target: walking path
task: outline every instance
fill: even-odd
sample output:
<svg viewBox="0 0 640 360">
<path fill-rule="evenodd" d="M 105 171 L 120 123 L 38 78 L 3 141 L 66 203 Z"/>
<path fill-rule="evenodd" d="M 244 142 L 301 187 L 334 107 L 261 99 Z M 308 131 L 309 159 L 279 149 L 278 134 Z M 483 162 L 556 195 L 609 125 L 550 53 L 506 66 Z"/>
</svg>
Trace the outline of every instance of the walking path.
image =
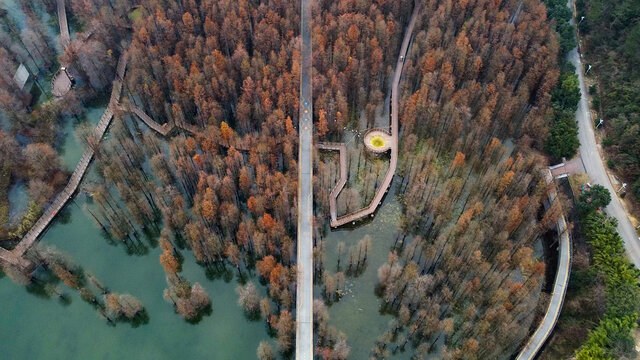
<svg viewBox="0 0 640 360">
<path fill-rule="evenodd" d="M 296 321 L 296 360 L 310 360 L 314 359 L 313 334 L 313 242 L 312 238 L 313 230 L 313 173 L 312 168 L 313 136 L 312 71 L 311 0 L 301 0 L 301 67 L 300 100 L 298 175 L 298 221 L 297 244 Z"/>
<path fill-rule="evenodd" d="M 534 359 L 536 355 L 550 335 L 555 326 L 560 314 L 565 296 L 570 273 L 571 263 L 571 243 L 565 220 L 564 215 L 560 215 L 557 221 L 557 231 L 560 237 L 559 242 L 559 254 L 558 265 L 553 290 L 546 313 L 540 324 L 526 345 L 519 354 L 516 360 L 529 360 Z M 552 204 L 556 199 L 557 195 L 554 189 L 549 194 L 549 203 Z M 550 170 L 547 170 L 546 182 L 549 183 L 553 181 L 553 176 Z"/>
<path fill-rule="evenodd" d="M 348 223 L 352 223 L 367 216 L 372 215 L 380 204 L 385 194 L 390 186 L 396 171 L 398 159 L 399 126 L 398 117 L 399 112 L 398 105 L 399 94 L 398 89 L 405 61 L 413 31 L 418 15 L 420 2 L 417 1 L 410 21 L 404 36 L 402 45 L 396 66 L 392 87 L 391 100 L 391 132 L 390 134 L 383 130 L 377 129 L 377 131 L 384 131 L 388 136 L 390 156 L 390 164 L 385 176 L 374 197 L 368 206 L 349 214 L 337 218 L 337 197 L 340 191 L 334 192 L 336 188 L 331 193 L 330 201 L 331 227 L 338 227 Z M 346 167 L 346 156 L 343 163 L 341 155 L 341 169 Z"/>
<path fill-rule="evenodd" d="M 70 36 L 66 13 L 65 0 L 57 0 L 57 10 L 59 23 L 60 33 L 60 41 L 63 49 L 66 49 L 69 45 L 71 41 Z"/>
<path fill-rule="evenodd" d="M 339 151 L 340 173 L 340 179 L 334 187 L 330 193 L 329 197 L 331 221 L 332 225 L 337 222 L 337 198 L 339 194 L 342 190 L 346 184 L 347 180 L 347 175 L 348 171 L 347 166 L 347 151 L 345 143 L 319 143 L 317 148 L 324 150 L 330 150 Z"/>
<path fill-rule="evenodd" d="M 636 267 L 640 268 L 640 242 L 637 234 L 627 215 L 625 208 L 624 208 L 608 175 L 602 158 L 599 151 L 599 147 L 595 138 L 594 127 L 594 123 L 591 117 L 587 95 L 587 89 L 584 77 L 584 69 L 580 56 L 575 48 L 569 55 L 571 61 L 576 67 L 576 72 L 579 78 L 581 97 L 576 115 L 579 129 L 578 137 L 580 141 L 580 156 L 583 161 L 586 172 L 590 179 L 591 184 L 600 184 L 607 188 L 611 194 L 611 201 L 605 210 L 608 215 L 616 218 L 618 223 L 617 231 L 624 241 L 626 252 L 630 260 L 634 263 Z"/>
<path fill-rule="evenodd" d="M 25 234 L 21 240 L 11 252 L 4 249 L 0 252 L 0 259 L 21 267 L 25 265 L 25 261 L 22 257 L 35 242 L 76 191 L 94 155 L 94 151 L 90 148 L 85 150 L 82 156 L 63 191 L 57 195 L 52 204 L 47 208 L 29 231 Z M 103 136 L 113 117 L 113 111 L 118 106 L 127 60 L 127 53 L 125 52 L 119 59 L 117 67 L 117 76 L 113 83 L 112 91 L 109 104 L 102 116 L 94 132 L 97 139 L 102 139 Z"/>
<path fill-rule="evenodd" d="M 66 70 L 66 65 L 62 65 L 61 69 L 57 71 L 52 80 L 52 84 L 51 88 L 52 94 L 56 97 L 61 97 L 68 93 L 73 85 L 72 80 Z M 65 0 L 57 0 L 57 11 L 59 23 L 60 39 L 60 44 L 62 48 L 63 53 L 71 43 L 70 36 L 66 13 Z"/>
<path fill-rule="evenodd" d="M 134 105 L 130 105 L 126 106 L 119 106 L 119 109 L 125 112 L 133 113 L 136 116 L 152 130 L 163 136 L 168 136 L 178 129 L 181 129 L 192 135 L 194 135 L 201 131 L 201 128 L 195 125 L 185 123 L 181 121 L 169 124 L 170 123 L 161 124 L 155 121 L 140 108 Z M 225 144 L 219 143 L 219 145 L 228 148 L 232 146 L 237 150 L 244 151 L 248 151 L 252 148 L 254 144 L 245 142 L 240 139 L 236 139 L 230 143 L 232 144 Z"/>
<path fill-rule="evenodd" d="M 161 125 L 148 116 L 143 110 L 138 107 L 134 106 L 127 107 L 121 107 L 122 110 L 128 111 L 133 113 L 151 129 L 163 136 L 166 136 L 172 132 L 176 128 L 175 126 L 169 127 L 167 123 Z"/>
</svg>

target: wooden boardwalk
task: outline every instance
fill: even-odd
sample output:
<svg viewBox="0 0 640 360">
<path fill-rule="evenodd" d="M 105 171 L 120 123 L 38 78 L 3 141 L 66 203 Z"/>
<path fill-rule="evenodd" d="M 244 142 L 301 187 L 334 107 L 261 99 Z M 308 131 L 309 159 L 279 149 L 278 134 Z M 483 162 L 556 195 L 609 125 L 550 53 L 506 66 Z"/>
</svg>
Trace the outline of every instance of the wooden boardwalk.
<svg viewBox="0 0 640 360">
<path fill-rule="evenodd" d="M 564 215 L 562 213 L 557 220 L 557 231 L 559 235 L 559 247 L 557 271 L 554 282 L 553 289 L 547 310 L 540 324 L 525 346 L 518 355 L 516 360 L 533 360 L 552 332 L 560 315 L 564 300 L 570 275 L 571 265 L 571 242 Z M 549 206 L 555 202 L 557 197 L 556 191 L 552 189 L 548 194 Z M 545 178 L 548 185 L 553 181 L 553 176 L 550 170 L 546 170 Z"/>
<path fill-rule="evenodd" d="M 167 136 L 177 129 L 181 129 L 191 134 L 195 134 L 201 130 L 198 126 L 181 122 L 177 122 L 170 125 L 167 123 L 161 125 L 146 114 L 143 110 L 138 107 L 134 105 L 131 105 L 127 107 L 119 107 L 123 110 L 134 114 L 151 129 L 163 136 Z"/>
<path fill-rule="evenodd" d="M 78 188 L 82 179 L 85 174 L 94 155 L 93 149 L 86 149 L 76 167 L 63 191 L 58 194 L 52 203 L 43 213 L 30 230 L 25 234 L 21 240 L 11 252 L 4 249 L 0 250 L 0 259 L 18 266 L 24 266 L 25 263 L 22 257 L 49 225 L 55 217 L 71 198 Z M 102 139 L 113 117 L 113 111 L 118 105 L 122 89 L 122 83 L 126 69 L 127 57 L 126 51 L 119 59 L 117 67 L 117 76 L 113 83 L 112 91 L 109 103 L 94 131 L 97 139 Z"/>
<path fill-rule="evenodd" d="M 329 198 L 331 221 L 331 226 L 336 226 L 337 220 L 337 197 L 346 184 L 348 175 L 347 156 L 347 149 L 345 143 L 318 143 L 317 147 L 322 150 L 330 150 L 339 151 L 340 173 L 340 178 L 338 182 L 330 192 Z"/>
<path fill-rule="evenodd" d="M 382 182 L 369 205 L 361 209 L 337 218 L 337 197 L 340 191 L 335 191 L 338 187 L 337 185 L 330 194 L 331 227 L 337 227 L 354 222 L 368 216 L 373 215 L 380 204 L 385 194 L 389 189 L 397 168 L 398 156 L 399 128 L 398 118 L 399 114 L 398 102 L 399 96 L 399 85 L 404 65 L 404 60 L 406 57 L 419 10 L 419 2 L 416 2 L 410 22 L 405 33 L 402 45 L 396 66 L 392 87 L 390 120 L 391 124 L 390 145 L 390 164 Z M 338 184 L 342 181 L 343 174 L 342 169 L 345 169 L 344 176 L 346 179 L 346 158 L 341 157 L 341 180 Z M 338 189 L 342 190 L 343 186 Z"/>
<path fill-rule="evenodd" d="M 71 41 L 69 29 L 67 20 L 65 4 L 65 0 L 57 0 L 57 11 L 59 23 L 60 33 L 60 42 L 64 50 L 69 46 Z"/>
<path fill-rule="evenodd" d="M 202 129 L 195 125 L 182 122 L 160 124 L 153 119 L 140 108 L 134 105 L 130 105 L 126 106 L 119 106 L 120 110 L 134 114 L 136 116 L 152 130 L 163 136 L 168 136 L 179 129 L 180 129 L 192 135 L 194 135 L 202 131 Z M 225 144 L 219 143 L 219 145 L 226 148 L 230 148 L 232 145 L 236 150 L 243 151 L 249 151 L 256 145 L 251 142 L 243 141 L 242 139 L 238 139 L 231 144 Z"/>
<path fill-rule="evenodd" d="M 166 123 L 161 125 L 149 117 L 143 110 L 136 106 L 130 106 L 128 107 L 122 107 L 122 110 L 130 112 L 134 114 L 151 129 L 163 136 L 166 136 L 172 132 L 175 128 L 175 126 L 169 127 Z"/>
</svg>

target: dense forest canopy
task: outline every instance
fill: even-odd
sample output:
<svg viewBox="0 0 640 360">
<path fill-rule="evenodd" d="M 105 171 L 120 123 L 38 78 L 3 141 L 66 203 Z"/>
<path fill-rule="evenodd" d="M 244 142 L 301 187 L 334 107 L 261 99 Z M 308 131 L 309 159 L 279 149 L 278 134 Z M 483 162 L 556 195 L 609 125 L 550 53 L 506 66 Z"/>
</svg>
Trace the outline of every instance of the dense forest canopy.
<svg viewBox="0 0 640 360">
<path fill-rule="evenodd" d="M 564 82 L 557 65 L 558 54 L 565 52 L 547 19 L 547 9 L 540 0 L 423 0 L 417 8 L 413 1 L 318 0 L 313 7 L 314 122 L 318 141 L 346 141 L 346 127 L 363 131 L 385 121 L 391 81 L 402 37 L 413 11 L 419 12 L 404 70 L 400 98 L 400 161 L 395 185 L 403 207 L 396 241 L 378 275 L 381 304 L 397 317 L 371 350 L 371 357 L 384 358 L 389 351 L 408 348 L 418 357 L 430 355 L 449 359 L 509 358 L 527 337 L 547 268 L 533 249 L 542 234 L 552 228 L 561 208 L 553 206 L 545 214 L 539 210 L 549 190 L 540 172 L 546 161 L 541 153 L 554 118 L 554 106 L 565 99 L 551 93 L 559 79 Z M 85 184 L 95 204 L 86 209 L 111 241 L 132 254 L 144 255 L 150 246 L 163 250 L 158 260 L 166 275 L 165 298 L 183 318 L 193 322 L 210 313 L 212 301 L 199 283 L 191 283 L 181 272 L 182 253 L 189 249 L 211 277 L 239 276 L 238 303 L 250 317 L 262 319 L 277 339 L 279 352 L 290 355 L 294 345 L 296 204 L 297 200 L 297 138 L 300 74 L 299 2 L 294 0 L 150 0 L 134 1 L 70 0 L 70 10 L 81 29 L 58 58 L 80 80 L 73 93 L 61 100 L 31 109 L 29 95 L 13 89 L 9 72 L 0 76 L 2 108 L 18 126 L 13 133 L 45 134 L 44 126 L 76 114 L 72 110 L 109 92 L 118 57 L 127 52 L 129 58 L 122 97 L 108 139 L 99 145 L 92 138 L 86 141 L 96 152 L 98 179 Z M 1 131 L 0 146 L 19 160 L 22 156 L 30 165 L 19 170 L 12 160 L 1 161 L 3 180 L 20 176 L 42 182 L 63 178 L 51 138 L 23 146 Z M 386 158 L 365 156 L 360 141 L 349 143 L 353 174 L 340 209 L 356 208 L 369 198 L 386 166 Z M 350 245 L 349 271 L 332 274 L 316 264 L 316 274 L 328 303 L 339 298 L 347 276 L 356 277 L 366 261 L 372 241 L 367 238 Z M 329 187 L 337 182 L 334 157 L 316 157 L 316 256 L 322 257 Z M 330 324 L 326 303 L 314 302 L 317 349 L 326 359 L 345 359 L 349 355 L 348 339 Z M 17 38 L 35 47 L 37 36 L 30 37 L 10 28 L 3 31 L 0 59 L 12 67 L 29 60 L 34 72 L 51 72 L 53 55 L 34 58 L 12 45 Z M 115 293 L 96 303 L 113 317 L 135 317 L 142 306 Z M 139 122 L 140 112 L 166 128 L 179 129 L 163 138 Z M 73 266 L 51 261 L 51 268 L 80 289 Z M 54 184 L 29 183 L 34 198 L 45 204 Z M 272 359 L 271 344 L 265 342 L 257 349 L 260 359 Z M 37 4 L 53 13 L 55 1 L 43 0 Z M 119 302 L 137 305 L 123 310 Z M 48 118 L 41 126 L 33 119 Z"/>
<path fill-rule="evenodd" d="M 547 8 L 539 1 L 433 1 L 422 1 L 413 40 L 403 73 L 401 107 L 400 182 L 397 186 L 403 205 L 400 233 L 386 263 L 378 270 L 379 286 L 382 290 L 383 309 L 398 316 L 386 333 L 380 335 L 370 354 L 375 358 L 384 358 L 391 352 L 412 348 L 416 357 L 434 356 L 453 359 L 472 358 L 508 358 L 527 337 L 545 272 L 545 265 L 534 253 L 535 244 L 540 235 L 552 228 L 561 209 L 555 206 L 542 216 L 539 212 L 542 200 L 546 199 L 547 187 L 540 173 L 546 161 L 539 150 L 543 147 L 553 115 L 551 91 L 558 81 L 558 40 L 547 19 Z M 356 168 L 364 178 L 380 159 L 361 159 L 362 148 L 350 145 L 351 169 Z M 318 176 L 324 184 L 335 184 L 337 177 L 335 157 L 320 160 Z M 371 191 L 366 180 L 350 179 L 346 192 L 365 199 Z M 320 137 L 326 140 L 344 139 L 341 122 Z M 334 279 L 343 276 L 341 272 L 334 274 L 323 274 L 325 290 L 334 287 Z M 377 113 L 365 107 L 368 127 Z M 360 267 L 360 257 L 349 255 L 349 270 L 352 262 Z M 346 126 L 358 126 L 358 117 L 349 117 Z M 327 214 L 326 200 L 319 196 L 320 210 Z M 379 93 L 378 98 L 378 105 L 385 97 Z M 390 90 L 382 85 L 380 91 Z"/>
</svg>

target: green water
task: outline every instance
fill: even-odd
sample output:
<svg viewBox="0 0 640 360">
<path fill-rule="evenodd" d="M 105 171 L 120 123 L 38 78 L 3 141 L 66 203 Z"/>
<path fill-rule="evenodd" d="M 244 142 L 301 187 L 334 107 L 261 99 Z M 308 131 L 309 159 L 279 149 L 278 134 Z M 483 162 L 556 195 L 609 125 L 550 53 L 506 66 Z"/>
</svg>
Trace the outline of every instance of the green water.
<svg viewBox="0 0 640 360">
<path fill-rule="evenodd" d="M 64 139 L 57 150 L 61 158 L 63 166 L 65 169 L 72 172 L 75 168 L 83 153 L 84 148 L 75 133 L 75 130 L 80 124 L 85 123 L 90 124 L 92 128 L 95 128 L 106 108 L 106 105 L 102 107 L 93 107 L 87 108 L 83 116 L 79 117 L 78 119 L 72 118 L 65 118 L 62 128 L 62 135 Z"/>
<path fill-rule="evenodd" d="M 152 249 L 144 256 L 128 256 L 123 247 L 110 245 L 93 223 L 89 213 L 83 209 L 87 199 L 81 192 L 65 209 L 40 240 L 44 244 L 53 245 L 67 254 L 86 271 L 92 273 L 113 291 L 131 293 L 143 302 L 150 318 L 148 324 L 134 328 L 128 324 L 119 324 L 114 328 L 98 316 L 93 307 L 82 301 L 74 292 L 62 285 L 58 287 L 72 297 L 71 304 L 65 305 L 54 299 L 46 299 L 32 294 L 6 277 L 0 278 L 0 359 L 254 359 L 259 341 L 269 339 L 264 321 L 249 321 L 236 303 L 236 279 L 211 281 L 205 276 L 204 269 L 196 264 L 190 252 L 184 252 L 183 275 L 192 282 L 199 282 L 210 296 L 213 306 L 213 313 L 197 324 L 189 324 L 173 311 L 172 305 L 164 301 L 162 294 L 166 284 L 163 270 L 158 261 L 159 249 Z M 74 128 L 84 121 L 94 125 L 98 122 L 105 108 L 88 108 L 83 119 L 67 119 L 64 126 L 64 139 L 59 148 L 64 167 L 72 171 L 82 155 L 83 147 L 74 134 Z M 95 178 L 90 172 L 87 179 Z"/>
<path fill-rule="evenodd" d="M 377 269 L 387 261 L 387 257 L 394 241 L 401 209 L 392 189 L 387 195 L 382 205 L 376 213 L 374 218 L 362 225 L 351 229 L 340 229 L 330 232 L 326 238 L 327 260 L 327 268 L 332 274 L 336 272 L 337 262 L 337 244 L 341 241 L 345 243 L 347 248 L 354 246 L 366 235 L 372 236 L 372 247 L 367 260 L 367 266 L 364 272 L 356 278 L 348 277 L 346 283 L 346 294 L 339 301 L 334 303 L 329 307 L 330 319 L 330 325 L 334 325 L 347 336 L 347 342 L 351 348 L 350 359 L 365 359 L 369 358 L 371 348 L 375 346 L 375 340 L 387 330 L 389 321 L 393 319 L 392 315 L 380 313 L 381 300 L 375 295 L 375 286 L 377 282 Z M 407 345 L 407 351 L 403 353 L 399 352 L 391 357 L 395 359 L 410 359 L 410 347 Z M 343 255 L 341 270 L 345 272 L 345 265 L 348 266 L 348 256 Z M 319 297 L 320 287 L 315 288 L 316 293 L 315 297 Z"/>
<path fill-rule="evenodd" d="M 221 279 L 213 281 L 207 279 L 202 268 L 197 265 L 190 254 L 186 254 L 183 273 L 190 281 L 202 284 L 213 302 L 213 313 L 194 326 L 175 314 L 171 305 L 163 300 L 162 293 L 165 286 L 164 272 L 158 262 L 159 249 L 153 249 L 145 256 L 127 256 L 123 247 L 110 245 L 101 236 L 86 213 L 79 206 L 86 200 L 80 195 L 67 206 L 69 221 L 63 224 L 59 219 L 40 240 L 46 244 L 54 245 L 72 256 L 75 262 L 96 276 L 113 291 L 131 293 L 143 302 L 149 314 L 149 323 L 135 328 L 125 322 L 112 327 L 103 319 L 99 318 L 94 309 L 63 285 L 59 287 L 72 296 L 71 305 L 64 305 L 56 300 L 41 298 L 27 292 L 24 287 L 15 284 L 7 277 L 0 279 L 0 359 L 25 359 L 254 359 L 259 341 L 268 339 L 264 321 L 248 321 L 236 303 L 235 280 L 228 283 Z"/>
</svg>

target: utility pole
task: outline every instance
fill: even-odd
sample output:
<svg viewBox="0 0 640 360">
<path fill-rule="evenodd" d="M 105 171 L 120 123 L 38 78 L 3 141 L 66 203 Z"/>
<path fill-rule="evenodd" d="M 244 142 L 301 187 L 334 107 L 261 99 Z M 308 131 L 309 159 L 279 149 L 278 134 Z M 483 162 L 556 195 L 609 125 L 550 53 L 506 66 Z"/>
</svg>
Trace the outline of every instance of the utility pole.
<svg viewBox="0 0 640 360">
<path fill-rule="evenodd" d="M 589 64 L 588 67 L 587 72 L 586 70 L 585 74 L 586 76 L 591 69 L 592 67 L 593 66 Z"/>
<path fill-rule="evenodd" d="M 623 183 L 621 188 L 616 191 L 616 193 L 618 193 L 623 190 L 627 187 L 627 183 Z"/>
<path fill-rule="evenodd" d="M 578 24 L 579 26 L 585 18 L 585 16 L 581 16 L 581 18 Z"/>
<path fill-rule="evenodd" d="M 604 121 L 602 118 L 600 118 L 598 124 L 596 125 L 596 129 L 603 125 Z"/>
</svg>

